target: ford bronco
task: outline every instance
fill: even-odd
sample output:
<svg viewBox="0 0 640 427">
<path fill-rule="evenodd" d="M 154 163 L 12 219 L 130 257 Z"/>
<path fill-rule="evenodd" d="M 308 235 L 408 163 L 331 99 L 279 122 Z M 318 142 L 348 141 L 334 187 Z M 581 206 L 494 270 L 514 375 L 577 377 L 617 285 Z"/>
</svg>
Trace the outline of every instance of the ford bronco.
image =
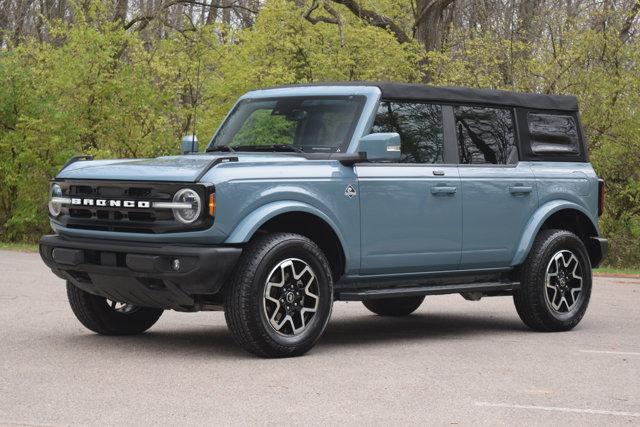
<svg viewBox="0 0 640 427">
<path fill-rule="evenodd" d="M 328 323 L 334 301 L 362 301 L 366 308 L 381 316 L 405 316 L 417 309 L 427 295 L 458 293 L 470 301 L 486 296 L 512 295 L 517 312 L 525 324 L 536 331 L 566 331 L 576 326 L 585 314 L 592 289 L 591 269 L 606 257 L 607 241 L 599 235 L 597 220 L 604 207 L 604 184 L 591 167 L 575 97 L 391 83 L 343 83 L 281 87 L 249 92 L 239 99 L 202 153 L 192 139 L 183 142 L 183 155 L 150 159 L 94 160 L 89 156 L 74 157 L 51 182 L 49 208 L 53 233 L 40 239 L 41 258 L 65 282 L 69 301 L 76 318 L 89 330 L 108 335 L 141 333 L 151 327 L 166 309 L 187 312 L 222 309 L 234 340 L 247 351 L 266 357 L 301 355 L 316 343 Z"/>
</svg>

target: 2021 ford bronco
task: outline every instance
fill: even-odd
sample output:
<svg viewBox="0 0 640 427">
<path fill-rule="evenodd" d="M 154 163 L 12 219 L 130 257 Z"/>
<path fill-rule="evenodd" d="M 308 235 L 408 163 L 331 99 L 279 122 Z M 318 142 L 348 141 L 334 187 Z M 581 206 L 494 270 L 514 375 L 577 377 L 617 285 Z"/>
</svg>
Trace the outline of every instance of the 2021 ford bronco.
<svg viewBox="0 0 640 427">
<path fill-rule="evenodd" d="M 268 357 L 301 355 L 312 347 L 325 329 L 335 300 L 360 301 L 378 315 L 403 316 L 416 310 L 427 295 L 457 293 L 470 300 L 497 295 L 512 295 L 519 316 L 532 330 L 563 331 L 575 327 L 587 309 L 592 285 L 591 271 L 607 254 L 607 240 L 600 236 L 597 223 L 604 201 L 604 185 L 590 165 L 575 97 L 389 83 L 350 83 L 282 87 L 249 92 L 240 98 L 202 153 L 189 141 L 183 144 L 183 155 L 139 160 L 94 160 L 86 155 L 71 160 L 51 183 L 49 209 L 54 234 L 42 237 L 39 250 L 45 263 L 66 282 L 71 308 L 84 327 L 101 334 L 136 334 L 151 328 L 166 308 L 185 312 L 222 309 L 235 341 L 249 352 Z"/>
</svg>

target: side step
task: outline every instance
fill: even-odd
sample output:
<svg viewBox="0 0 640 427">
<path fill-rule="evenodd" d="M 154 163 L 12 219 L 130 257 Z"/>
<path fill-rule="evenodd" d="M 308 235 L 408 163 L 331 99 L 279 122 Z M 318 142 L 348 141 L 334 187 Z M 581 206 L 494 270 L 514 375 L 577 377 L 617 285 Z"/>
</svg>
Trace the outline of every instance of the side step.
<svg viewBox="0 0 640 427">
<path fill-rule="evenodd" d="M 359 301 L 369 299 L 376 299 L 398 297 L 402 297 L 449 294 L 460 293 L 470 293 L 474 292 L 492 294 L 503 294 L 507 291 L 512 291 L 520 286 L 520 282 L 484 282 L 482 283 L 416 286 L 412 287 L 402 287 L 367 289 L 336 290 L 335 300 L 350 301 Z"/>
</svg>

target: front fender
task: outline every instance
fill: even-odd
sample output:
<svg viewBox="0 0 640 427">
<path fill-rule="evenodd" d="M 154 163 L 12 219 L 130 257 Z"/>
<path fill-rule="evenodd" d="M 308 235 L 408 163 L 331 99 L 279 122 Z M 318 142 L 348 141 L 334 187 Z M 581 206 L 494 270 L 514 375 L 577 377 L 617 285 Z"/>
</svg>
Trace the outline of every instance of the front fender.
<svg viewBox="0 0 640 427">
<path fill-rule="evenodd" d="M 545 221 L 553 214 L 561 210 L 569 209 L 576 210 L 584 214 L 590 220 L 596 231 L 598 231 L 597 223 L 594 220 L 591 213 L 585 208 L 573 202 L 565 200 L 555 200 L 546 203 L 539 207 L 530 219 L 525 228 L 510 266 L 515 266 L 520 264 L 524 261 L 532 246 L 535 238 Z"/>
<path fill-rule="evenodd" d="M 237 244 L 246 243 L 262 225 L 271 219 L 283 213 L 298 212 L 303 212 L 315 215 L 326 222 L 333 230 L 340 240 L 344 249 L 345 245 L 338 227 L 330 217 L 316 207 L 303 202 L 292 200 L 283 200 L 279 201 L 271 202 L 261 206 L 254 210 L 241 221 L 230 234 L 224 243 L 231 244 Z"/>
</svg>

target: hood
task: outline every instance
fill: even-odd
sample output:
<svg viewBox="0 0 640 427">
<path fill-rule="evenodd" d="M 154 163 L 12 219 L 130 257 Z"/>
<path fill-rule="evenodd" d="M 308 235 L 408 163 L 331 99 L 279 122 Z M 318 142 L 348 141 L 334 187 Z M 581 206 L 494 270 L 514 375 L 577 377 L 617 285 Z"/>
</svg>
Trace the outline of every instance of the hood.
<svg viewBox="0 0 640 427">
<path fill-rule="evenodd" d="M 148 159 L 102 160 L 92 161 L 78 161 L 70 165 L 59 173 L 55 178 L 62 179 L 84 179 L 107 180 L 142 181 L 195 182 L 210 166 L 212 162 L 226 158 L 235 157 L 242 162 L 250 161 L 255 162 L 295 160 L 300 161 L 305 159 L 299 156 L 293 156 L 288 153 L 207 153 L 207 154 L 180 156 L 171 156 Z"/>
</svg>

